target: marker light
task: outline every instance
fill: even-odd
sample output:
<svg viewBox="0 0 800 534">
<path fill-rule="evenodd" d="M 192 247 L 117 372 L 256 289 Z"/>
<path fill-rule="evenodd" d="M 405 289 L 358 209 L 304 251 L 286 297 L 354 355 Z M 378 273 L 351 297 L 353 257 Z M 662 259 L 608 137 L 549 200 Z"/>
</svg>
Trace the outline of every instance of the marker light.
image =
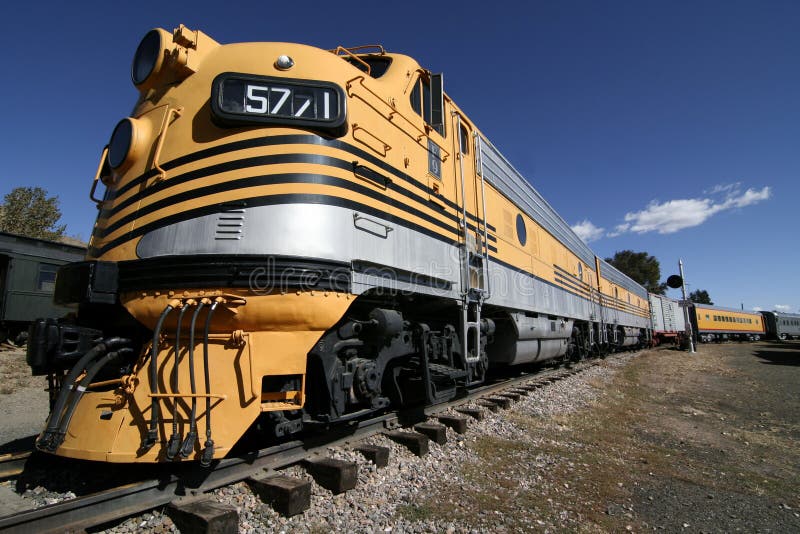
<svg viewBox="0 0 800 534">
<path fill-rule="evenodd" d="M 294 62 L 292 58 L 286 55 L 280 55 L 277 59 L 275 65 L 278 69 L 283 70 L 288 70 L 294 66 Z"/>
</svg>

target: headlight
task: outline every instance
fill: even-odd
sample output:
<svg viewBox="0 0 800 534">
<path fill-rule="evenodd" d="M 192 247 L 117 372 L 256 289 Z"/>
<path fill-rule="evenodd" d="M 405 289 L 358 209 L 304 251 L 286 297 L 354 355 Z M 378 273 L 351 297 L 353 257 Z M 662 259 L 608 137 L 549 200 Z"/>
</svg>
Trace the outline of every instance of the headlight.
<svg viewBox="0 0 800 534">
<path fill-rule="evenodd" d="M 119 168 L 125 161 L 130 151 L 133 137 L 133 125 L 130 119 L 127 118 L 120 121 L 114 129 L 109 143 L 108 156 L 109 165 L 114 169 Z"/>
<path fill-rule="evenodd" d="M 119 171 L 141 155 L 145 138 L 149 131 L 148 125 L 140 120 L 131 118 L 125 118 L 116 125 L 111 136 L 108 147 L 108 164 L 114 171 Z"/>
<path fill-rule="evenodd" d="M 134 84 L 138 87 L 154 77 L 152 76 L 159 71 L 163 62 L 165 48 L 168 41 L 169 34 L 163 29 L 155 29 L 148 32 L 138 46 L 133 61 L 131 69 L 131 77 Z"/>
</svg>

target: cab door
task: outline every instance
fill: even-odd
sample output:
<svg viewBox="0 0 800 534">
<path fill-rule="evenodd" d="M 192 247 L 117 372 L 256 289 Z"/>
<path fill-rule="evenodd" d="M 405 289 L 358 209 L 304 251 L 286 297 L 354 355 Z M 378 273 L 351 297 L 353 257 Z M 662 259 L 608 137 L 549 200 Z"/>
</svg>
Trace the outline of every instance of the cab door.
<svg viewBox="0 0 800 534">
<path fill-rule="evenodd" d="M 456 185 L 452 170 L 452 158 L 449 142 L 447 138 L 450 133 L 445 123 L 444 98 L 442 87 L 442 75 L 419 69 L 417 78 L 413 83 L 410 95 L 411 107 L 421 120 L 419 124 L 419 130 L 422 134 L 417 141 L 425 150 L 427 161 L 424 162 L 427 171 L 425 175 L 429 202 L 445 212 L 456 199 Z"/>
<path fill-rule="evenodd" d="M 476 155 L 478 147 L 472 126 L 466 118 L 458 111 L 452 111 L 452 140 L 455 157 L 455 173 L 456 177 L 460 225 L 462 230 L 462 238 L 465 291 L 479 292 L 483 297 L 487 297 L 486 277 L 488 257 L 484 186 L 478 167 Z"/>
</svg>

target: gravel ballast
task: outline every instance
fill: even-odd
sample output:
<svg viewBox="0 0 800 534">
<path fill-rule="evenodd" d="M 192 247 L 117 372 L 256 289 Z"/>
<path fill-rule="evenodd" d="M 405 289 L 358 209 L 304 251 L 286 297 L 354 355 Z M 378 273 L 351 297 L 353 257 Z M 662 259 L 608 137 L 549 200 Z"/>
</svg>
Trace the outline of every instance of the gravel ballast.
<svg viewBox="0 0 800 534">
<path fill-rule="evenodd" d="M 328 449 L 329 457 L 356 462 L 359 469 L 357 488 L 337 496 L 315 483 L 302 467 L 295 466 L 282 470 L 282 474 L 300 477 L 312 481 L 312 506 L 305 513 L 289 518 L 282 517 L 269 506 L 260 502 L 245 483 L 239 483 L 213 491 L 215 500 L 235 506 L 240 516 L 240 532 L 384 532 L 405 533 L 428 532 L 472 532 L 474 528 L 462 523 L 434 518 L 416 518 L 414 503 L 419 496 L 434 493 L 440 488 L 469 488 L 471 482 L 465 478 L 460 466 L 477 465 L 482 461 L 472 446 L 481 436 L 499 436 L 535 447 L 541 437 L 529 435 L 507 417 L 512 413 L 543 417 L 555 414 L 565 414 L 586 407 L 598 396 L 597 386 L 611 379 L 619 368 L 636 355 L 626 354 L 603 362 L 582 372 L 541 388 L 522 398 L 509 409 L 494 413 L 483 409 L 483 421 L 470 420 L 468 431 L 463 436 L 447 428 L 447 444 L 441 446 L 431 443 L 429 454 L 420 458 L 384 436 L 370 437 L 365 442 L 389 447 L 391 451 L 389 466 L 378 470 L 357 451 L 337 447 Z M 161 514 L 131 519 L 108 531 L 119 534 L 147 529 L 156 532 L 174 529 L 169 518 Z M 526 489 L 535 486 L 536 480 L 522 476 L 514 482 Z M 495 526 L 502 527 L 503 517 L 492 517 L 491 510 L 482 510 Z M 541 454 L 538 467 L 546 468 L 551 459 Z M 453 495 L 453 506 L 458 506 L 458 495 Z M 445 413 L 459 415 L 454 410 Z M 538 525 L 532 519 L 531 528 Z"/>
<path fill-rule="evenodd" d="M 702 345 L 695 356 L 669 349 L 615 355 L 579 373 L 533 391 L 507 409 L 494 413 L 482 408 L 483 421 L 470 420 L 468 431 L 462 435 L 448 429 L 446 445 L 430 444 L 430 454 L 420 458 L 382 435 L 366 441 L 391 448 L 390 466 L 378 470 L 350 447 L 329 448 L 327 455 L 359 464 L 358 487 L 338 496 L 312 482 L 312 508 L 296 516 L 285 519 L 259 500 L 243 482 L 213 491 L 211 497 L 238 510 L 240 532 L 429 532 L 666 531 L 671 532 L 800 531 L 800 452 L 795 445 L 800 437 L 800 343 L 775 343 Z M 153 511 L 118 523 L 107 532 L 173 532 L 177 529 L 163 511 Z M 38 505 L 73 496 L 33 486 L 22 497 Z M 301 466 L 292 466 L 281 473 L 312 480 Z"/>
</svg>

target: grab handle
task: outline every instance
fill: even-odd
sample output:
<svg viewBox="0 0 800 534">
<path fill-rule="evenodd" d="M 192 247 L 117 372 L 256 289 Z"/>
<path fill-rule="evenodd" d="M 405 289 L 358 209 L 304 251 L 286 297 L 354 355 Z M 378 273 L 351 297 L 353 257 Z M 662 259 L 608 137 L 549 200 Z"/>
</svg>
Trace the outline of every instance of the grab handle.
<svg viewBox="0 0 800 534">
<path fill-rule="evenodd" d="M 90 199 L 97 204 L 98 208 L 104 202 L 102 199 L 98 199 L 94 197 L 96 191 L 97 185 L 100 180 L 101 175 L 106 162 L 107 155 L 109 149 L 107 145 L 103 149 L 102 155 L 90 190 Z"/>
<path fill-rule="evenodd" d="M 159 161 L 160 156 L 163 145 L 168 132 L 169 127 L 172 121 L 172 117 L 174 114 L 176 118 L 180 116 L 184 108 L 180 107 L 178 108 L 168 108 L 164 116 L 160 130 L 158 143 L 154 154 L 153 161 L 154 169 L 158 171 L 156 178 L 156 182 L 162 180 L 166 177 L 166 171 L 160 166 Z"/>
</svg>

